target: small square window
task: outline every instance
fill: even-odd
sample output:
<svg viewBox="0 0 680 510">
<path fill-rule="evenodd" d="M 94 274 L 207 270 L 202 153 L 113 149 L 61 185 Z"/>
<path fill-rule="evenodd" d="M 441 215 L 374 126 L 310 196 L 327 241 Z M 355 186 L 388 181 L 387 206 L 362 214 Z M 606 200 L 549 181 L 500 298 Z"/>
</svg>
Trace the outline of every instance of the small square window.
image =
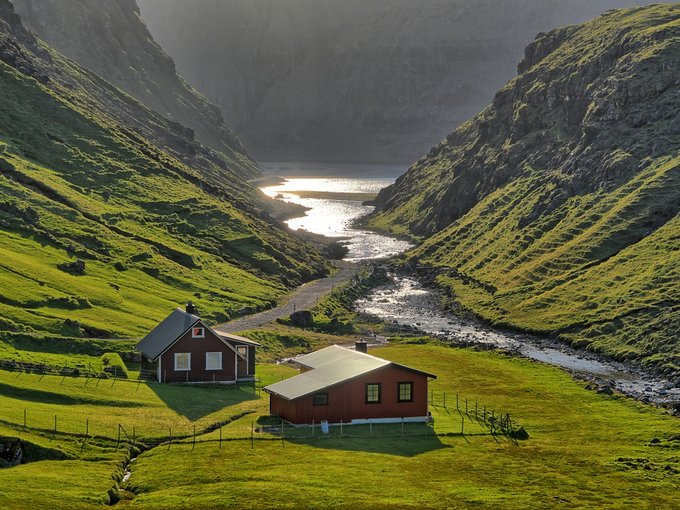
<svg viewBox="0 0 680 510">
<path fill-rule="evenodd" d="M 206 352 L 206 370 L 222 370 L 222 352 Z"/>
<path fill-rule="evenodd" d="M 398 402 L 413 402 L 413 382 L 398 382 Z"/>
<path fill-rule="evenodd" d="M 317 393 L 319 394 L 314 394 L 313 399 L 313 405 L 316 406 L 324 406 L 328 405 L 328 393 Z"/>
<path fill-rule="evenodd" d="M 193 327 L 192 330 L 192 338 L 204 338 L 205 336 L 205 328 L 201 327 Z"/>
<path fill-rule="evenodd" d="M 365 402 L 368 404 L 377 404 L 381 403 L 381 383 L 368 383 L 365 387 Z"/>
<path fill-rule="evenodd" d="M 191 353 L 174 353 L 174 371 L 191 371 Z"/>
</svg>

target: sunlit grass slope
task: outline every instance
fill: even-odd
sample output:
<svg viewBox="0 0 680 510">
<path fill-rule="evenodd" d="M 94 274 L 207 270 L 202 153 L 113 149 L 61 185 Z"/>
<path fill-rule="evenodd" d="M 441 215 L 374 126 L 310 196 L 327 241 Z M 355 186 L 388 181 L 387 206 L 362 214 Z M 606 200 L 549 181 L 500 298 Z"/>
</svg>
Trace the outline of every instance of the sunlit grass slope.
<svg viewBox="0 0 680 510">
<path fill-rule="evenodd" d="M 213 441 L 159 448 L 144 454 L 135 462 L 128 488 L 137 494 L 132 504 L 141 508 L 180 508 L 188 506 L 231 508 L 453 508 L 496 505 L 505 508 L 532 508 L 565 505 L 572 507 L 672 507 L 679 487 L 677 419 L 625 398 L 602 396 L 586 390 L 557 369 L 492 353 L 480 353 L 433 346 L 402 346 L 377 349 L 373 353 L 438 374 L 432 385 L 436 406 L 431 408 L 435 418 L 434 433 L 459 433 L 461 416 L 455 409 L 456 394 L 472 408 L 476 402 L 498 412 L 510 412 L 513 420 L 525 426 L 531 437 L 516 444 L 479 434 L 484 430 L 465 417 L 466 436 L 434 436 L 424 424 L 419 438 L 411 428 L 402 439 L 398 426 L 374 427 L 373 435 L 345 426 L 343 439 L 335 427 L 331 438 L 320 437 L 318 429 L 313 439 L 309 429 L 296 432 L 297 439 L 281 442 L 256 442 L 252 450 L 249 441 L 224 443 L 220 450 L 215 432 L 204 437 Z M 247 439 L 254 416 L 250 415 L 234 423 Z M 447 392 L 447 409 L 443 408 L 443 392 Z"/>
<path fill-rule="evenodd" d="M 455 300 L 495 324 L 555 335 L 623 359 L 637 358 L 675 372 L 680 368 L 680 221 L 680 125 L 676 70 L 680 63 L 680 7 L 676 4 L 612 11 L 587 24 L 540 35 L 528 49 L 518 77 L 500 91 L 486 110 L 458 129 L 379 197 L 380 211 L 369 221 L 375 228 L 424 237 L 426 242 L 408 255 L 409 261 L 431 268 L 437 280 Z"/>
<path fill-rule="evenodd" d="M 680 486 L 680 439 L 677 419 L 663 411 L 620 396 L 605 396 L 585 389 L 559 369 L 493 352 L 477 352 L 434 345 L 399 345 L 374 349 L 376 355 L 434 373 L 439 377 L 432 382 L 434 427 L 423 424 L 406 425 L 403 438 L 399 424 L 350 427 L 333 427 L 329 438 L 307 428 L 287 427 L 285 444 L 276 431 L 261 431 L 261 425 L 278 423 L 268 418 L 268 397 L 247 385 L 239 388 L 146 384 L 78 379 L 0 372 L 3 414 L 0 435 L 17 436 L 38 447 L 29 464 L 0 471 L 0 503 L 4 509 L 24 508 L 28 501 L 35 508 L 85 508 L 102 499 L 112 484 L 125 448 L 116 449 L 118 424 L 144 444 L 164 443 L 144 453 L 131 465 L 132 477 L 122 485 L 122 504 L 143 508 L 385 508 L 451 508 L 498 505 L 504 508 L 571 507 L 672 508 Z M 493 438 L 485 427 L 464 414 L 466 401 L 471 413 L 475 406 L 511 415 L 513 422 L 529 431 L 529 439 L 514 443 L 502 437 Z M 263 363 L 257 368 L 265 385 L 297 373 L 292 368 Z M 23 429 L 23 409 L 27 409 L 27 430 Z M 56 436 L 52 436 L 55 413 L 58 419 Z M 83 444 L 88 419 L 90 439 Z M 253 425 L 257 429 L 251 448 L 250 436 Z M 222 422 L 220 448 L 220 429 L 205 431 Z M 464 436 L 459 435 L 464 419 Z"/>
<path fill-rule="evenodd" d="M 323 262 L 312 249 L 293 238 L 256 206 L 256 193 L 195 142 L 181 139 L 169 122 L 93 75 L 35 41 L 8 15 L 0 21 L 0 42 L 5 49 L 0 64 L 0 288 L 0 331 L 34 331 L 53 334 L 100 336 L 140 336 L 178 305 L 192 298 L 208 320 L 223 321 L 242 310 L 269 306 L 291 287 L 324 272 Z M 222 171 L 231 176 L 229 186 L 219 187 L 201 175 Z M 85 262 L 84 270 L 67 266 L 78 258 Z"/>
</svg>

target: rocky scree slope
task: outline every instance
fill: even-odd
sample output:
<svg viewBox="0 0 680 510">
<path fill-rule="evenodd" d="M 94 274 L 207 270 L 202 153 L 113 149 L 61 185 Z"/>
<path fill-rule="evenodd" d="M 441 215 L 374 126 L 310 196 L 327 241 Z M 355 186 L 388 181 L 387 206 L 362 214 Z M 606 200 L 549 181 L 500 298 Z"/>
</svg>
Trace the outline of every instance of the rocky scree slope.
<svg viewBox="0 0 680 510">
<path fill-rule="evenodd" d="M 195 3 L 182 0 L 139 0 L 142 15 L 154 37 L 176 61 L 182 75 L 221 108 L 230 125 L 259 160 L 377 161 L 412 162 L 454 127 L 479 111 L 489 101 L 495 91 L 514 75 L 515 64 L 536 32 L 593 18 L 609 8 L 636 5 L 636 0 L 431 0 L 203 0 Z"/>
<path fill-rule="evenodd" d="M 409 263 L 431 268 L 427 271 L 461 304 L 496 324 L 549 334 L 622 358 L 638 358 L 671 371 L 680 368 L 680 160 L 680 5 L 674 4 L 609 12 L 592 22 L 539 35 L 519 66 L 519 75 L 497 93 L 489 107 L 447 137 L 377 198 L 378 209 L 368 224 L 386 231 L 427 239 L 408 256 Z"/>
<path fill-rule="evenodd" d="M 108 0 L 104 2 L 97 0 L 13 0 L 17 12 L 26 26 L 59 52 L 94 72 L 170 120 L 188 128 L 184 130 L 187 136 L 198 140 L 215 151 L 215 158 L 223 161 L 224 171 L 206 176 L 218 184 L 229 182 L 232 172 L 241 177 L 250 178 L 259 175 L 259 170 L 234 134 L 225 124 L 219 109 L 188 85 L 177 73 L 174 62 L 155 42 L 142 20 L 135 0 Z"/>
<path fill-rule="evenodd" d="M 288 289 L 325 272 L 324 262 L 309 246 L 290 236 L 284 227 L 252 204 L 244 182 L 235 175 L 230 188 L 215 185 L 204 175 L 220 172 L 223 163 L 213 157 L 215 153 L 186 135 L 183 129 L 39 41 L 22 25 L 9 0 L 0 0 L 0 331 L 2 335 L 33 333 L 79 336 L 139 336 L 180 303 L 193 299 L 207 320 L 222 321 L 247 310 L 268 307 Z"/>
</svg>

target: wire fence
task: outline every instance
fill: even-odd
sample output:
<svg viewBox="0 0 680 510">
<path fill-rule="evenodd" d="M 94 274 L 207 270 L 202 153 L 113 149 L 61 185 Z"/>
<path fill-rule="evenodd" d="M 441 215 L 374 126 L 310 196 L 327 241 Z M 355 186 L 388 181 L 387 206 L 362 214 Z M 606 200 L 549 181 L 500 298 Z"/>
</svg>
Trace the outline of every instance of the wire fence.
<svg viewBox="0 0 680 510">
<path fill-rule="evenodd" d="M 356 440 L 389 439 L 414 440 L 429 438 L 438 441 L 443 437 L 457 436 L 461 437 L 479 435 L 503 438 L 516 444 L 518 439 L 527 439 L 517 434 L 524 429 L 513 422 L 509 413 L 500 414 L 479 405 L 451 409 L 461 415 L 460 431 L 438 432 L 433 419 L 426 422 L 412 422 L 405 419 L 391 423 L 369 420 L 359 424 L 341 422 L 330 424 L 314 423 L 304 426 L 297 426 L 272 416 L 259 416 L 251 420 L 249 426 L 246 419 L 236 430 L 227 426 L 257 411 L 246 410 L 216 422 L 201 426 L 185 423 L 167 428 L 167 433 L 160 433 L 157 428 L 151 432 L 146 424 L 114 423 L 103 424 L 88 417 L 82 418 L 82 423 L 77 425 L 78 420 L 55 413 L 48 423 L 44 414 L 36 417 L 25 407 L 22 415 L 10 420 L 8 416 L 3 416 L 0 423 L 15 429 L 40 434 L 53 440 L 60 438 L 81 442 L 81 451 L 87 446 L 88 442 L 95 439 L 109 443 L 117 449 L 135 446 L 144 450 L 164 445 L 169 448 L 174 445 L 189 444 L 194 448 L 199 444 L 211 444 L 220 449 L 225 443 L 248 442 L 253 449 L 258 442 L 281 442 L 282 448 L 287 443 L 306 443 L 323 439 Z M 471 431 L 466 419 L 479 425 L 484 431 Z"/>
<path fill-rule="evenodd" d="M 455 395 L 449 394 L 447 403 L 447 392 L 436 392 L 430 389 L 429 406 L 435 409 L 442 408 L 448 412 L 449 410 L 457 412 L 461 418 L 460 427 L 460 435 L 464 435 L 466 426 L 466 418 L 471 422 L 478 424 L 488 430 L 490 435 L 494 436 L 503 436 L 514 442 L 518 439 L 525 439 L 528 437 L 523 427 L 516 423 L 513 423 L 510 413 L 499 413 L 493 409 L 484 405 L 480 405 L 478 401 L 472 401 L 464 397 L 462 398 L 457 392 Z"/>
<path fill-rule="evenodd" d="M 32 362 L 20 360 L 16 360 L 0 359 L 0 370 L 31 374 L 48 375 L 67 377 L 130 379 L 128 372 L 121 367 L 114 365 L 107 365 L 102 362 L 99 365 L 90 363 L 70 363 L 66 362 L 62 365 L 50 364 L 46 362 Z"/>
<path fill-rule="evenodd" d="M 430 417 L 427 423 L 412 423 L 405 419 L 392 423 L 369 420 L 361 424 L 343 423 L 326 424 L 315 423 L 305 426 L 297 426 L 275 417 L 261 416 L 251 422 L 249 432 L 242 423 L 238 430 L 222 430 L 226 425 L 256 411 L 249 410 L 208 425 L 180 423 L 170 425 L 165 433 L 160 431 L 158 425 L 151 427 L 146 423 L 129 419 L 124 423 L 98 422 L 95 417 L 72 416 L 65 413 L 51 415 L 43 410 L 39 413 L 28 407 L 16 410 L 16 416 L 9 416 L 5 410 L 0 417 L 0 423 L 16 429 L 38 433 L 54 439 L 58 437 L 82 440 L 84 448 L 92 438 L 115 442 L 117 447 L 124 445 L 142 445 L 146 447 L 190 442 L 194 447 L 198 443 L 214 443 L 220 448 L 225 441 L 250 441 L 252 447 L 259 441 L 281 441 L 284 447 L 286 441 L 305 441 L 323 438 L 402 438 L 489 435 L 495 438 L 502 437 L 514 442 L 518 439 L 527 439 L 524 429 L 512 420 L 510 413 L 502 413 L 456 394 L 431 390 L 428 403 L 433 413 L 444 412 L 448 415 L 438 427 L 439 417 Z M 142 383 L 147 384 L 143 372 L 138 379 L 118 378 L 116 370 L 109 371 L 92 366 L 78 367 L 0 360 L 0 369 L 16 372 L 18 378 L 24 373 L 38 374 L 41 382 L 45 375 L 60 376 L 62 385 L 66 378 L 79 378 L 84 381 L 83 385 L 95 388 L 105 381 L 113 387 L 118 381 L 136 384 L 137 390 Z M 263 386 L 260 378 L 247 383 L 247 390 L 260 397 Z M 460 415 L 460 427 L 456 427 L 451 412 Z"/>
</svg>

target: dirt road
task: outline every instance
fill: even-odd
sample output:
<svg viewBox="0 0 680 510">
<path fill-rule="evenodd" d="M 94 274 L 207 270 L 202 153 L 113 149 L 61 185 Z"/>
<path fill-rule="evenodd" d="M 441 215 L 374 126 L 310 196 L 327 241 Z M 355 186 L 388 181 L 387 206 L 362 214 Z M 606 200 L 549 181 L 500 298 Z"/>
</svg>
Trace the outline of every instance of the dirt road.
<svg viewBox="0 0 680 510">
<path fill-rule="evenodd" d="M 303 285 L 290 295 L 287 301 L 275 308 L 240 318 L 213 327 L 217 332 L 232 333 L 258 328 L 275 321 L 278 318 L 287 317 L 295 311 L 311 309 L 321 299 L 330 293 L 334 287 L 349 281 L 361 269 L 360 265 L 347 262 L 342 262 L 339 270 L 332 276 L 322 279 L 313 281 Z"/>
</svg>

